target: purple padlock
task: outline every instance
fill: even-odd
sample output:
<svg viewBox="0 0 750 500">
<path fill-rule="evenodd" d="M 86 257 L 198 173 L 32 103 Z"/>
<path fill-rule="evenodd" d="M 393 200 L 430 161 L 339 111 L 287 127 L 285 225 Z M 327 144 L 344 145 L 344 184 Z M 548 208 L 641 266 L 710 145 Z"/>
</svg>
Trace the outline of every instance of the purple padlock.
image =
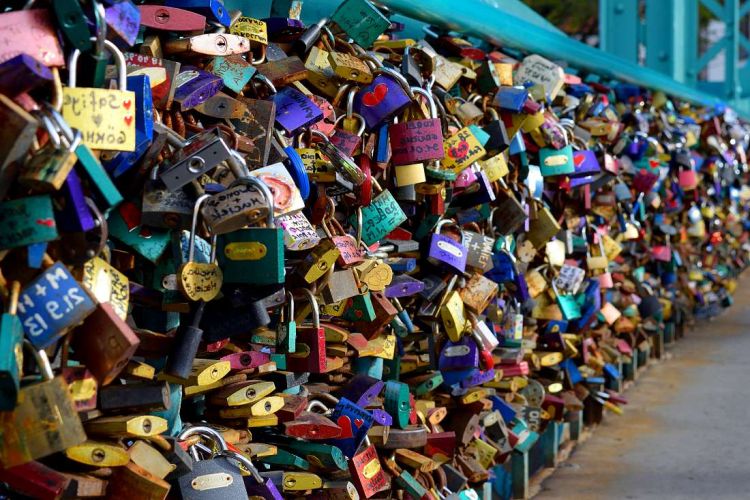
<svg viewBox="0 0 750 500">
<path fill-rule="evenodd" d="M 376 76 L 370 84 L 360 89 L 354 97 L 353 108 L 355 113 L 359 114 L 364 118 L 368 131 L 387 120 L 407 107 L 412 101 L 398 81 L 388 73 Z"/>
<path fill-rule="evenodd" d="M 531 298 L 526 280 L 524 274 L 519 272 L 514 278 L 514 283 L 516 287 L 516 296 L 519 302 L 523 303 Z"/>
<path fill-rule="evenodd" d="M 62 210 L 56 213 L 56 219 L 59 229 L 64 232 L 87 232 L 93 230 L 96 226 L 92 213 L 87 204 L 80 179 L 74 168 L 68 175 L 61 189 L 65 200 Z"/>
<path fill-rule="evenodd" d="M 593 175 L 601 172 L 601 167 L 594 151 L 590 150 L 573 151 L 573 159 L 575 172 L 569 175 L 572 177 L 577 177 Z"/>
<path fill-rule="evenodd" d="M 273 100 L 276 106 L 276 114 L 275 118 L 277 125 L 284 129 L 287 135 L 292 136 L 300 129 L 313 124 L 323 119 L 323 111 L 310 99 L 297 89 L 292 87 L 284 87 L 273 95 Z"/>
<path fill-rule="evenodd" d="M 385 383 L 373 377 L 361 374 L 354 376 L 342 390 L 339 396 L 355 402 L 359 406 L 365 408 L 381 393 Z"/>
<path fill-rule="evenodd" d="M 53 79 L 53 75 L 49 68 L 43 65 L 30 55 L 24 54 L 20 54 L 0 64 L 0 93 L 11 98 L 13 98 L 24 92 L 28 92 L 36 88 L 50 83 Z"/>
<path fill-rule="evenodd" d="M 440 353 L 438 363 L 438 367 L 440 371 L 449 371 L 469 369 L 477 367 L 479 362 L 478 351 L 476 343 L 474 340 L 468 337 L 464 337 L 458 342 L 447 341 Z"/>
<path fill-rule="evenodd" d="M 471 375 L 463 379 L 460 383 L 461 387 L 468 389 L 468 388 L 476 386 L 481 385 L 494 379 L 495 373 L 494 368 L 487 370 L 482 370 L 477 368 L 472 371 Z"/>
<path fill-rule="evenodd" d="M 447 224 L 455 224 L 449 220 L 443 220 L 438 223 L 435 229 L 435 233 L 431 236 L 430 246 L 428 254 L 428 261 L 437 266 L 443 267 L 456 273 L 460 274 L 465 271 L 468 251 L 463 245 L 448 237 L 440 234 L 441 227 Z"/>
<path fill-rule="evenodd" d="M 404 274 L 393 276 L 392 283 L 385 288 L 384 293 L 387 298 L 397 298 L 410 296 L 418 293 L 425 289 L 425 284 L 421 281 Z"/>
<path fill-rule="evenodd" d="M 129 0 L 124 0 L 113 4 L 105 9 L 105 16 L 106 22 L 112 33 L 116 34 L 118 38 L 130 46 L 134 45 L 136 41 L 140 27 L 141 13 L 139 9 Z"/>
<path fill-rule="evenodd" d="M 174 101 L 178 103 L 183 111 L 191 109 L 207 100 L 218 93 L 223 86 L 223 80 L 221 77 L 194 67 L 188 66 L 182 69 L 175 79 L 175 84 L 176 88 L 174 96 Z"/>
<path fill-rule="evenodd" d="M 389 413 L 382 409 L 377 408 L 372 410 L 371 411 L 374 421 L 380 425 L 385 426 L 393 426 L 393 418 Z"/>
</svg>

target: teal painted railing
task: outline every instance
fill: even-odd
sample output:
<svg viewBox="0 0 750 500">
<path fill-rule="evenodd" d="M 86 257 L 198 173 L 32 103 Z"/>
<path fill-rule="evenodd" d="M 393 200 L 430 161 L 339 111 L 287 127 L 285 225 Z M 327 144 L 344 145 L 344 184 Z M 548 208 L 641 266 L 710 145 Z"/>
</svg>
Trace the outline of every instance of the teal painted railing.
<svg viewBox="0 0 750 500">
<path fill-rule="evenodd" d="M 562 33 L 528 21 L 514 10 L 501 7 L 505 4 L 520 3 L 515 0 L 381 0 L 381 2 L 400 14 L 429 24 L 479 38 L 494 44 L 515 48 L 531 53 L 536 53 L 551 59 L 566 61 L 573 67 L 597 74 L 603 77 L 640 85 L 656 90 L 661 90 L 672 96 L 702 105 L 713 106 L 727 103 L 717 97 L 681 83 L 658 71 L 643 67 L 615 55 L 607 53 L 566 36 Z M 750 119 L 750 113 L 736 110 L 745 119 Z"/>
</svg>

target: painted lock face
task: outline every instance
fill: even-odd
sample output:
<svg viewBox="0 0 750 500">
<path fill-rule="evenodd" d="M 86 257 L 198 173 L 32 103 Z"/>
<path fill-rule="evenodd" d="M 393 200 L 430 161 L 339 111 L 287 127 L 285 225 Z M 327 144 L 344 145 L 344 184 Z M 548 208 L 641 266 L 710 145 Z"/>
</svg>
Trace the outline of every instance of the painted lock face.
<svg viewBox="0 0 750 500">
<path fill-rule="evenodd" d="M 441 371 L 449 371 L 470 369 L 478 366 L 478 352 L 476 343 L 471 338 L 465 337 L 458 342 L 447 341 L 440 353 L 438 366 Z"/>
<path fill-rule="evenodd" d="M 380 75 L 375 77 L 369 85 L 365 86 L 354 96 L 353 110 L 364 118 L 368 130 L 372 129 L 401 111 L 410 104 L 411 100 L 399 83 L 393 78 L 388 75 Z"/>
<path fill-rule="evenodd" d="M 430 104 L 431 116 L 425 119 L 405 121 L 389 126 L 389 132 L 392 152 L 391 161 L 393 165 L 398 166 L 443 159 L 444 155 L 442 125 L 441 121 L 437 116 L 437 111 L 432 96 L 425 92 Z"/>
<path fill-rule="evenodd" d="M 342 435 L 328 442 L 340 448 L 346 457 L 351 458 L 353 457 L 374 421 L 372 414 L 368 411 L 349 400 L 342 397 L 336 405 L 330 419 L 342 428 Z"/>
<path fill-rule="evenodd" d="M 434 233 L 431 238 L 428 254 L 428 260 L 434 264 L 451 270 L 457 273 L 462 273 L 465 271 L 468 253 L 466 248 L 460 243 L 446 236 L 440 234 L 441 227 L 451 222 L 447 220 L 443 220 L 437 225 Z"/>
</svg>

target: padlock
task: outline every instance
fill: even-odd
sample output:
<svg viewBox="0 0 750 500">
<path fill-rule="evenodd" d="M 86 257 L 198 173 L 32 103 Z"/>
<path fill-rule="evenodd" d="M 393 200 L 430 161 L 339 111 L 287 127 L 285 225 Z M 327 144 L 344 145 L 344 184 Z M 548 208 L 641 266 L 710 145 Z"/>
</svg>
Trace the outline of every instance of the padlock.
<svg viewBox="0 0 750 500">
<path fill-rule="evenodd" d="M 397 167 L 397 176 L 399 171 L 398 167 L 402 166 L 444 159 L 442 124 L 437 115 L 437 108 L 432 95 L 420 88 L 412 87 L 412 93 L 425 96 L 430 106 L 430 117 L 425 119 L 404 121 L 393 125 L 389 127 L 389 133 L 392 151 L 391 163 Z M 406 183 L 399 182 L 400 187 Z"/>
<path fill-rule="evenodd" d="M 178 435 L 178 440 L 184 440 L 193 435 L 198 435 L 214 442 L 209 450 L 210 458 L 203 460 L 195 459 L 192 470 L 181 475 L 177 480 L 177 487 L 182 498 L 240 498 L 248 495 L 239 469 L 224 453 L 230 449 L 221 434 L 210 428 L 203 426 L 194 426 L 185 430 Z M 255 469 L 255 474 L 260 478 L 259 473 Z M 214 447 L 218 447 L 218 451 L 214 452 Z"/>
<path fill-rule="evenodd" d="M 353 39 L 355 43 L 361 46 L 366 47 L 370 46 L 390 25 L 390 21 L 371 3 L 361 0 L 347 0 L 340 4 L 329 20 L 333 22 Z"/>
<path fill-rule="evenodd" d="M 69 143 L 66 137 L 59 137 L 50 118 L 42 116 L 41 120 L 47 130 L 50 140 L 41 151 L 37 151 L 30 161 L 23 167 L 18 178 L 20 183 L 37 191 L 50 191 L 59 190 L 77 161 L 77 157 L 73 154 L 83 138 L 80 131 L 76 131 L 73 141 Z"/>
<path fill-rule="evenodd" d="M 428 254 L 428 260 L 435 265 L 444 267 L 456 273 L 462 273 L 465 271 L 467 259 L 467 249 L 460 243 L 451 238 L 440 234 L 442 226 L 453 224 L 451 220 L 441 220 L 436 226 L 430 241 L 430 246 Z M 463 231 L 459 229 L 463 239 Z"/>
<path fill-rule="evenodd" d="M 48 358 L 43 350 L 36 351 L 27 340 L 24 344 L 31 351 L 42 375 L 42 382 L 26 386 L 21 389 L 18 396 L 18 403 L 13 410 L 0 413 L 0 430 L 4 436 L 0 447 L 0 461 L 5 469 L 29 462 L 83 443 L 87 439 L 71 398 L 67 385 L 62 377 L 54 377 Z M 28 430 L 23 423 L 44 420 L 47 424 L 42 428 Z"/>
<path fill-rule="evenodd" d="M 447 334 L 451 341 L 458 342 L 465 332 L 467 324 L 464 307 L 465 307 L 459 292 L 454 290 L 447 295 L 445 302 L 440 311 L 441 318 Z"/>
<path fill-rule="evenodd" d="M 570 175 L 575 173 L 575 164 L 572 147 L 568 142 L 567 131 L 562 127 L 557 125 L 562 131 L 561 133 L 565 140 L 564 145 L 560 148 L 543 148 L 539 151 L 541 175 L 548 176 Z"/>
<path fill-rule="evenodd" d="M 23 357 L 23 327 L 17 315 L 17 310 L 20 292 L 20 284 L 17 280 L 11 284 L 10 294 L 7 306 L 9 310 L 0 317 L 0 351 L 3 357 L 0 361 L 0 392 L 0 411 L 11 411 L 16 407 L 22 373 Z"/>
<path fill-rule="evenodd" d="M 198 215 L 202 204 L 211 196 L 203 195 L 196 200 L 193 214 L 188 247 L 188 261 L 183 263 L 177 271 L 177 280 L 179 289 L 188 300 L 208 302 L 216 298 L 220 291 L 223 281 L 223 274 L 221 269 L 215 261 L 217 238 L 216 234 L 211 236 L 211 255 L 207 263 L 201 263 L 195 262 L 195 240 L 197 229 Z"/>
<path fill-rule="evenodd" d="M 114 56 L 119 74 L 117 90 L 94 88 L 76 88 L 76 75 L 81 51 L 77 49 L 72 53 L 68 62 L 69 76 L 68 86 L 63 88 L 62 115 L 72 128 L 80 130 L 82 135 L 82 143 L 94 149 L 125 151 L 133 151 L 135 147 L 135 116 L 131 108 L 136 102 L 135 93 L 127 90 L 125 61 L 122 53 L 110 40 L 105 40 L 104 46 Z M 91 41 L 97 41 L 95 36 Z"/>
<path fill-rule="evenodd" d="M 273 100 L 276 106 L 276 123 L 290 136 L 295 135 L 297 131 L 312 124 L 317 122 L 323 118 L 323 111 L 318 107 L 306 96 L 301 92 L 295 88 L 289 87 L 286 87 L 273 94 Z"/>
<path fill-rule="evenodd" d="M 390 192 L 385 189 L 373 199 L 370 205 L 358 209 L 358 213 L 361 213 L 361 223 L 357 222 L 359 215 L 354 215 L 350 218 L 350 222 L 358 227 L 362 227 L 362 231 L 361 240 L 368 246 L 378 241 L 387 235 L 394 229 L 403 223 L 407 218 L 403 211 Z"/>
<path fill-rule="evenodd" d="M 387 68 L 379 68 L 372 72 L 375 76 L 372 82 L 359 90 L 354 97 L 353 106 L 354 111 L 363 117 L 367 125 L 367 129 L 371 130 L 401 111 L 413 101 L 413 95 L 411 89 L 404 77 L 395 71 Z"/>
<path fill-rule="evenodd" d="M 250 140 L 248 147 L 241 148 L 248 163 L 253 166 L 261 167 L 267 165 L 271 148 L 271 135 L 276 117 L 277 110 L 275 102 L 271 101 L 238 96 L 238 101 L 246 107 L 242 110 L 240 116 L 229 118 L 236 132 Z"/>
<path fill-rule="evenodd" d="M 365 123 L 363 118 L 359 115 L 352 113 L 350 117 L 346 115 L 341 115 L 334 124 L 338 125 L 340 121 L 344 120 L 344 125 L 347 126 L 347 121 L 351 119 L 353 124 L 359 121 L 360 124 L 356 131 L 345 128 L 336 128 L 333 135 L 330 138 L 331 143 L 344 153 L 350 157 L 354 156 L 361 145 L 362 138 L 365 128 Z"/>
<path fill-rule="evenodd" d="M 297 343 L 293 352 L 287 353 L 287 368 L 293 371 L 317 373 L 325 373 L 327 370 L 325 330 L 320 325 L 318 302 L 309 290 L 305 289 L 299 289 L 308 301 L 311 308 L 313 321 L 311 327 L 300 323 L 296 327 Z"/>
<path fill-rule="evenodd" d="M 158 178 L 158 167 L 154 167 L 149 178 L 144 186 L 141 208 L 141 220 L 143 224 L 152 227 L 175 229 L 189 229 L 194 204 L 183 190 L 169 191 Z"/>
<path fill-rule="evenodd" d="M 211 129 L 191 137 L 188 141 L 184 141 L 179 138 L 170 135 L 170 141 L 180 148 L 165 162 L 165 166 L 158 176 L 170 191 L 175 191 L 212 169 L 222 162 L 227 161 L 233 158 L 232 153 L 223 140 L 218 134 L 217 129 Z"/>
<path fill-rule="evenodd" d="M 274 196 L 269 188 L 263 181 L 253 177 L 248 177 L 239 180 L 245 185 L 254 188 L 261 193 L 265 200 L 267 212 L 266 227 L 262 228 L 246 228 L 223 234 L 219 237 L 218 242 L 219 263 L 224 273 L 226 283 L 246 283 L 259 285 L 268 284 L 283 283 L 285 277 L 283 232 L 281 228 L 275 227 L 274 208 Z"/>
<path fill-rule="evenodd" d="M 445 139 L 444 146 L 445 157 L 441 165 L 442 168 L 456 175 L 471 165 L 472 163 L 481 159 L 485 156 L 486 152 L 479 140 L 469 127 L 464 127 L 451 136 Z"/>
<path fill-rule="evenodd" d="M 462 244 L 467 248 L 467 267 L 480 272 L 487 272 L 492 266 L 492 253 L 495 242 L 494 239 L 474 231 L 463 230 Z"/>
<path fill-rule="evenodd" d="M 45 348 L 58 340 L 71 328 L 78 324 L 93 312 L 96 307 L 89 295 L 78 283 L 64 266 L 58 262 L 48 268 L 34 280 L 30 282 L 22 292 L 18 302 L 18 316 L 24 327 L 25 335 L 36 348 Z"/>
<path fill-rule="evenodd" d="M 352 48 L 352 53 L 340 52 L 333 50 L 329 50 L 328 55 L 328 61 L 332 70 L 337 77 L 344 80 L 365 84 L 369 84 L 374 79 L 368 65 L 355 55 Z M 328 42 L 328 37 L 322 37 L 325 46 Z M 328 47 L 333 48 L 329 43 Z"/>
</svg>

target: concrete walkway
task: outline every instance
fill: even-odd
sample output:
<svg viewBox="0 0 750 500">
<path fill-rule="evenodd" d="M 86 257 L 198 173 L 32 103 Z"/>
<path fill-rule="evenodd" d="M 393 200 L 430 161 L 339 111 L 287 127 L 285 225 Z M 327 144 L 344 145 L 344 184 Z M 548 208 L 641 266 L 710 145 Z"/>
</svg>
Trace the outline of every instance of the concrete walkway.
<svg viewBox="0 0 750 500">
<path fill-rule="evenodd" d="M 700 323 L 682 339 L 668 348 L 670 360 L 650 367 L 626 394 L 630 401 L 623 416 L 607 415 L 605 421 L 542 486 L 538 500 L 567 499 L 584 500 L 607 499 L 750 499 L 750 340 L 750 278 L 745 277 L 735 296 L 735 305 L 713 321 Z"/>
</svg>

